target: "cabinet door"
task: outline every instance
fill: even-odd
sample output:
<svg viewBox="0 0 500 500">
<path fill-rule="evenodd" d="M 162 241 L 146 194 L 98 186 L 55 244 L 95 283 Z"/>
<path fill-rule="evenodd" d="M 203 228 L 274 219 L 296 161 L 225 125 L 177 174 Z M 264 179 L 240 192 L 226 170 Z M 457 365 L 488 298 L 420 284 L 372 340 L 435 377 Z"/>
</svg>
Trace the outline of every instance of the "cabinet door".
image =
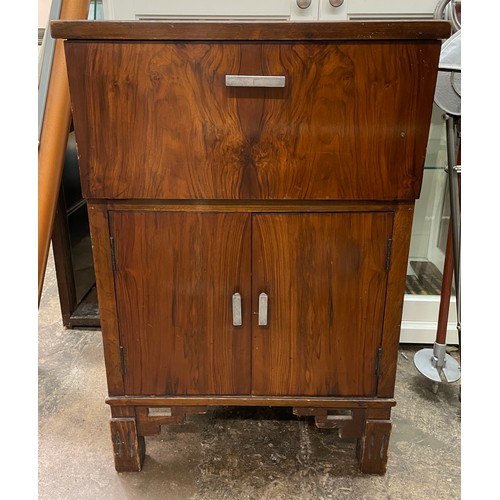
<svg viewBox="0 0 500 500">
<path fill-rule="evenodd" d="M 439 41 L 371 41 L 370 43 L 350 41 L 334 42 L 194 42 L 186 43 L 109 41 L 105 43 L 68 41 L 66 47 L 84 196 L 92 198 L 149 199 L 307 199 L 374 200 L 414 199 L 419 193 L 440 48 Z M 226 75 L 283 76 L 285 87 L 235 87 L 226 85 Z"/>
<path fill-rule="evenodd" d="M 112 236 L 114 240 L 116 297 L 121 341 L 125 368 L 124 381 L 127 395 L 244 394 L 250 392 L 250 322 L 248 317 L 250 310 L 250 216 L 246 214 L 226 214 L 183 212 L 117 211 L 110 214 Z M 232 294 L 241 293 L 243 308 L 242 326 L 233 326 Z"/>
<path fill-rule="evenodd" d="M 252 394 L 277 395 L 371 396 L 376 394 L 376 365 L 382 330 L 387 277 L 386 262 L 392 223 L 392 213 L 339 213 L 335 214 L 264 214 L 254 216 L 252 226 L 252 263 L 253 269 L 252 297 L 253 303 Z M 259 296 L 262 292 L 268 295 L 267 326 L 259 325 Z"/>
</svg>

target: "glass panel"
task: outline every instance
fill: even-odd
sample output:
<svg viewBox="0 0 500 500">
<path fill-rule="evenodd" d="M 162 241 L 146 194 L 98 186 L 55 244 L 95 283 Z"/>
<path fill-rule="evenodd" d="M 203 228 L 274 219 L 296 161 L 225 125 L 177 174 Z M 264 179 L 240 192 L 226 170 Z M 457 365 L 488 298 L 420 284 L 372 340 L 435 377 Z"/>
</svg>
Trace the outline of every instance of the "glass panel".
<svg viewBox="0 0 500 500">
<path fill-rule="evenodd" d="M 89 12 L 88 19 L 91 20 L 100 20 L 104 19 L 103 11 L 103 7 L 102 0 L 91 0 L 89 8 Z"/>
<path fill-rule="evenodd" d="M 420 198 L 416 201 L 408 268 L 406 293 L 410 295 L 439 295 L 441 290 L 441 284 L 450 215 L 448 188 L 448 178 L 445 169 L 447 162 L 445 123 L 442 110 L 434 106 L 427 150 L 422 188 Z"/>
</svg>

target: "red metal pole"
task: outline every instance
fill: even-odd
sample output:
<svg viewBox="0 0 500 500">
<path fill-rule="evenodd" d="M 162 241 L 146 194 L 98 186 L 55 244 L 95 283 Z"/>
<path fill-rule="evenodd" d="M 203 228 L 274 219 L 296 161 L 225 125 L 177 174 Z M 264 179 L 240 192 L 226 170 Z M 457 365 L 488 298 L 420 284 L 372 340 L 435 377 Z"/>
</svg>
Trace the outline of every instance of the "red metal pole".
<svg viewBox="0 0 500 500">
<path fill-rule="evenodd" d="M 448 229 L 448 233 L 442 280 L 440 303 L 437 328 L 436 343 L 441 344 L 446 344 L 447 324 L 448 324 L 449 310 L 452 286 L 453 272 L 454 264 L 453 257 L 452 233 L 450 224 Z"/>
<path fill-rule="evenodd" d="M 436 340 L 435 342 L 439 344 L 446 344 L 446 339 L 448 319 L 454 269 L 452 235 L 452 228 L 450 223 L 448 231 L 444 266 L 443 271 L 441 293 Z M 460 164 L 461 160 L 461 149 L 459 145 L 457 163 Z M 459 173 L 458 178 L 459 194 L 461 190 L 461 176 Z"/>
</svg>

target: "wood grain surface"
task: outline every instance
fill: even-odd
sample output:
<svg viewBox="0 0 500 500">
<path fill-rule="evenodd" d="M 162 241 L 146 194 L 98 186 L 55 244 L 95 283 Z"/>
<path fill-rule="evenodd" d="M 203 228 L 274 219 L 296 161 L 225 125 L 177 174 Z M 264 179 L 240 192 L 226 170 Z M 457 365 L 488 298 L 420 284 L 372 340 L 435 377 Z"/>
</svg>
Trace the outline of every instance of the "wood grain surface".
<svg viewBox="0 0 500 500">
<path fill-rule="evenodd" d="M 431 20 L 428 21 L 417 20 L 413 21 L 352 21 L 329 22 L 242 23 L 180 22 L 146 21 L 51 21 L 51 33 L 54 38 L 62 38 L 88 40 L 175 40 L 183 41 L 202 40 L 219 40 L 223 41 L 240 40 L 266 40 L 271 41 L 294 40 L 356 40 L 360 39 L 371 40 L 384 39 L 388 40 L 429 39 L 445 39 L 451 35 L 451 22 Z"/>
<path fill-rule="evenodd" d="M 394 220 L 392 238 L 391 264 L 389 269 L 383 332 L 382 351 L 380 362 L 380 376 L 377 391 L 378 397 L 393 397 L 395 384 L 399 350 L 399 346 L 406 280 L 414 211 L 414 206 L 402 206 L 394 213 Z"/>
<path fill-rule="evenodd" d="M 383 473 L 386 465 L 402 309 L 414 200 L 419 197 L 441 42 L 450 33 L 449 23 L 283 23 L 265 24 L 85 23 L 53 23 L 54 36 L 75 38 L 65 44 L 83 195 L 88 198 L 100 306 L 114 445 L 118 470 L 139 470 L 145 443 L 137 435 L 137 414 L 143 433 L 156 432 L 166 419 L 150 417 L 148 407 L 174 407 L 173 420 L 179 421 L 186 408 L 222 404 L 291 406 L 326 423 L 329 409 L 349 409 L 353 418 L 346 433 L 358 438 L 361 471 Z M 227 88 L 225 75 L 283 76 L 284 88 Z M 243 326 L 232 326 L 232 294 L 242 294 Z M 264 291 L 269 297 L 267 325 L 258 325 L 258 297 Z"/>
<path fill-rule="evenodd" d="M 128 409 L 136 407 L 162 407 L 187 406 L 196 407 L 209 405 L 220 406 L 268 406 L 309 407 L 339 409 L 368 409 L 367 414 L 375 414 L 373 418 L 387 418 L 390 413 L 390 409 L 396 405 L 396 401 L 392 398 L 366 397 L 324 397 L 320 396 L 314 397 L 296 396 L 292 397 L 280 396 L 250 396 L 245 396 L 117 396 L 111 396 L 106 399 L 106 403 L 110 405 L 113 414 L 120 415 L 127 413 Z"/>
<path fill-rule="evenodd" d="M 376 360 L 382 334 L 387 275 L 386 266 L 387 241 L 392 231 L 392 213 L 357 213 L 353 214 L 264 214 L 254 216 L 252 227 L 253 238 L 252 251 L 253 261 L 252 296 L 253 302 L 252 379 L 252 394 L 261 395 L 373 396 L 376 392 Z M 261 291 L 269 295 L 269 321 L 267 326 L 258 326 L 256 305 Z"/>
<path fill-rule="evenodd" d="M 364 42 L 310 43 L 95 43 L 67 42 L 66 47 L 75 126 L 84 195 L 90 198 L 137 199 L 233 199 L 412 200 L 419 196 L 440 46 L 438 41 L 399 42 Z M 226 74 L 279 75 L 286 77 L 286 88 L 234 88 L 225 86 Z"/>
<path fill-rule="evenodd" d="M 250 216 L 245 214 L 127 212 L 111 212 L 111 229 L 115 242 L 115 266 L 116 296 L 125 365 L 125 393 L 130 395 L 149 394 L 247 394 L 250 390 L 250 253 Z M 241 293 L 243 306 L 243 326 L 232 327 L 232 295 L 235 291 Z"/>
<path fill-rule="evenodd" d="M 103 345 L 108 391 L 109 395 L 125 395 L 121 369 L 119 327 L 119 323 L 115 292 L 115 284 L 112 263 L 112 254 L 110 241 L 108 212 L 106 204 L 93 202 L 88 204 L 89 225 L 92 242 L 92 249 L 96 279 L 96 284 L 100 318 L 100 326 L 103 337 Z"/>
</svg>

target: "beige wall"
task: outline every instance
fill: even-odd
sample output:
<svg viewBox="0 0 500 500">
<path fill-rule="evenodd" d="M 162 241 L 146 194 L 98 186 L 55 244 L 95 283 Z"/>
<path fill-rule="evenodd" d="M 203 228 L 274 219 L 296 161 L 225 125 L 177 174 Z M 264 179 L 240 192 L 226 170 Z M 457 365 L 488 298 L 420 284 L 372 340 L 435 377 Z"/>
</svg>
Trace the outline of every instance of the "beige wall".
<svg viewBox="0 0 500 500">
<path fill-rule="evenodd" d="M 38 27 L 41 28 L 45 28 L 48 21 L 51 5 L 51 0 L 38 0 Z"/>
</svg>

